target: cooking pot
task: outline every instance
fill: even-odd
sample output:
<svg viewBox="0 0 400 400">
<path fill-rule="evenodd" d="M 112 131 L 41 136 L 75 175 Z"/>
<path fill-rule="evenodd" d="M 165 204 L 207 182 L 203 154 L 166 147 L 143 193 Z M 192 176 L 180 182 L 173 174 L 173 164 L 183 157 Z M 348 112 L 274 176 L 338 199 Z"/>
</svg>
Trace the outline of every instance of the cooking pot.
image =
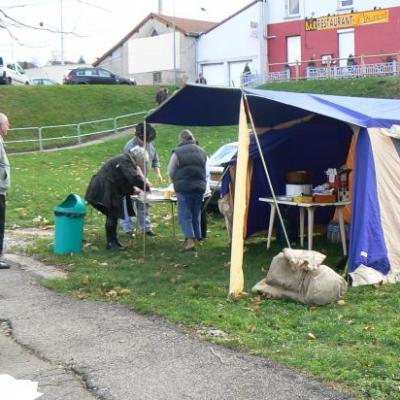
<svg viewBox="0 0 400 400">
<path fill-rule="evenodd" d="M 286 174 L 286 182 L 289 184 L 311 184 L 312 182 L 312 173 L 308 171 L 291 171 Z"/>
<path fill-rule="evenodd" d="M 305 195 L 311 195 L 312 191 L 312 185 L 310 184 L 286 184 L 286 196 L 292 197 L 296 196 Z"/>
</svg>

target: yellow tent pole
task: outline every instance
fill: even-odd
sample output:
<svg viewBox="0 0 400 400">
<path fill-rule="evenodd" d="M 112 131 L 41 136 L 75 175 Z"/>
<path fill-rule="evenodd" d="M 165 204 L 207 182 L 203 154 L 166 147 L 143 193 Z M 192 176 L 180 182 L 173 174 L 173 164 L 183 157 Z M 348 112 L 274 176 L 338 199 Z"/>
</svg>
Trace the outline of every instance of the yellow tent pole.
<svg viewBox="0 0 400 400">
<path fill-rule="evenodd" d="M 240 108 L 239 127 L 239 139 L 235 182 L 234 205 L 231 253 L 230 274 L 230 278 L 229 295 L 234 297 L 242 292 L 244 287 L 243 260 L 244 236 L 243 237 L 247 204 L 246 203 L 246 191 L 248 176 L 247 172 L 249 156 L 249 150 L 250 136 L 247 123 L 247 118 L 244 105 L 244 101 L 242 97 Z"/>
</svg>

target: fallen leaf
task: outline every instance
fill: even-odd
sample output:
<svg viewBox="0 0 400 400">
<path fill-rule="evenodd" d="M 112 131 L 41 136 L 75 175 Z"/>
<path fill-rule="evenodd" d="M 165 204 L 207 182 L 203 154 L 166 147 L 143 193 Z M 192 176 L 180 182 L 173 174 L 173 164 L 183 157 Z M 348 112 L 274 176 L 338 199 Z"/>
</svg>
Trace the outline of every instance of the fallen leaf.
<svg viewBox="0 0 400 400">
<path fill-rule="evenodd" d="M 254 325 L 249 325 L 248 328 L 248 332 L 250 333 L 254 333 L 256 330 L 256 326 Z"/>
<path fill-rule="evenodd" d="M 131 293 L 131 289 L 127 288 L 122 289 L 120 290 L 120 294 L 129 294 Z"/>
<path fill-rule="evenodd" d="M 316 340 L 318 338 L 312 333 L 308 333 L 308 337 L 313 340 Z"/>
<path fill-rule="evenodd" d="M 364 328 L 365 331 L 374 331 L 375 329 L 376 328 L 372 325 L 366 325 Z"/>
<path fill-rule="evenodd" d="M 156 274 L 154 275 L 159 276 L 165 273 L 166 272 L 165 268 L 161 267 L 156 273 Z"/>
<path fill-rule="evenodd" d="M 345 300 L 338 300 L 337 303 L 339 305 L 345 305 L 346 304 Z"/>
<path fill-rule="evenodd" d="M 263 303 L 264 300 L 262 296 L 255 296 L 250 299 L 252 303 L 256 304 L 260 304 Z"/>
</svg>

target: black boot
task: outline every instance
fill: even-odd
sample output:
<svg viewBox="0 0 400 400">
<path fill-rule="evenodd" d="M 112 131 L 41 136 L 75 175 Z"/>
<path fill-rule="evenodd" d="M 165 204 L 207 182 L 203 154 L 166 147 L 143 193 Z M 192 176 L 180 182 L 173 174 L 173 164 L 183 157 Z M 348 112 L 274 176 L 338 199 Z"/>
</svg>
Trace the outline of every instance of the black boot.
<svg viewBox="0 0 400 400">
<path fill-rule="evenodd" d="M 109 250 L 122 250 L 124 248 L 117 240 L 113 240 L 109 242 L 108 241 L 106 248 Z"/>
<path fill-rule="evenodd" d="M 106 248 L 110 250 L 119 250 L 123 248 L 122 244 L 119 241 L 117 235 L 117 230 L 118 218 L 111 216 L 107 216 L 106 221 L 105 227 L 106 233 L 107 244 Z"/>
<path fill-rule="evenodd" d="M 116 245 L 120 248 L 124 248 L 124 247 L 120 242 L 118 238 L 118 236 L 114 241 Z"/>
</svg>

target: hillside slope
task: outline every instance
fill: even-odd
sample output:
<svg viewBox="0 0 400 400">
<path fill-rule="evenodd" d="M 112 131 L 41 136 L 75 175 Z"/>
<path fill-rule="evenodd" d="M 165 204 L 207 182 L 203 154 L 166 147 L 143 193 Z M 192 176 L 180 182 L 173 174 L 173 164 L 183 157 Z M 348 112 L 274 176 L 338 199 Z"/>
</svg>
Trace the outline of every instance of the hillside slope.
<svg viewBox="0 0 400 400">
<path fill-rule="evenodd" d="M 159 87 L 155 86 L 136 86 L 112 85 L 108 86 L 94 85 L 61 85 L 57 86 L 0 86 L 0 111 L 8 114 L 13 127 L 20 127 L 53 125 L 73 123 L 117 116 L 123 114 L 149 110 L 156 106 L 155 95 Z M 266 89 L 354 96 L 386 98 L 400 98 L 400 79 L 395 77 L 371 78 L 347 80 L 312 81 L 285 82 L 263 85 Z M 170 88 L 171 93 L 174 88 Z"/>
<path fill-rule="evenodd" d="M 8 115 L 13 127 L 20 127 L 53 125 L 82 122 L 147 110 L 156 107 L 155 96 L 158 86 L 136 86 L 114 85 L 105 86 L 99 85 L 60 85 L 58 86 L 0 86 L 0 110 Z"/>
<path fill-rule="evenodd" d="M 335 80 L 295 81 L 269 84 L 261 86 L 263 89 L 283 91 L 303 92 L 325 94 L 364 97 L 387 98 L 400 98 L 400 79 L 397 77 L 378 77 L 376 78 L 369 78 L 351 79 Z"/>
</svg>

